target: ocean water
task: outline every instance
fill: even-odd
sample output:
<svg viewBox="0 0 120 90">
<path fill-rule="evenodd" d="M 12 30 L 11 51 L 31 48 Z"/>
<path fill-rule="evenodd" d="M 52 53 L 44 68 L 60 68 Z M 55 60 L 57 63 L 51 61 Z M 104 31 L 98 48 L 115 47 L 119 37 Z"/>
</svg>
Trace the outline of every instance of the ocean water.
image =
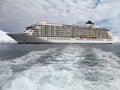
<svg viewBox="0 0 120 90">
<path fill-rule="evenodd" d="M 0 90 L 120 90 L 120 44 L 115 43 L 117 44 L 34 44 L 0 44 Z"/>
</svg>

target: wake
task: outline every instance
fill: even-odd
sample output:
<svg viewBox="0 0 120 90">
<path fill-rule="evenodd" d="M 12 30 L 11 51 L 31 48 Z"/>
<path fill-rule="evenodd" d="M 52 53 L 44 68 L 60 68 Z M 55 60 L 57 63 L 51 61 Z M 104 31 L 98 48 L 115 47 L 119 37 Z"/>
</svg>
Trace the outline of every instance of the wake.
<svg viewBox="0 0 120 90">
<path fill-rule="evenodd" d="M 120 66 L 119 64 L 120 58 L 111 52 L 107 52 L 100 49 L 94 48 L 85 48 L 75 45 L 69 45 L 62 48 L 53 48 L 43 51 L 34 51 L 27 54 L 21 57 L 10 60 L 1 61 L 0 66 L 0 83 L 0 88 L 3 90 L 54 90 L 58 90 L 56 89 L 63 90 L 102 90 L 119 90 L 120 88 L 120 81 L 119 77 L 120 73 Z"/>
</svg>

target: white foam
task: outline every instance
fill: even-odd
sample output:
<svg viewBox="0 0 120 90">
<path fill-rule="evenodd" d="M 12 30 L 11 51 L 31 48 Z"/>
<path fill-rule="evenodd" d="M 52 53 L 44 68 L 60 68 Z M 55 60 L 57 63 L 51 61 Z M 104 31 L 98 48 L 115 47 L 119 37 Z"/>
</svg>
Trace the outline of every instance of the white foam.
<svg viewBox="0 0 120 90">
<path fill-rule="evenodd" d="M 3 64 L 4 63 L 9 64 L 18 65 L 27 63 L 36 61 L 36 60 L 41 58 L 41 57 L 51 53 L 53 53 L 58 49 L 56 48 L 50 48 L 50 49 L 42 51 L 34 51 L 30 52 L 27 54 L 17 58 L 10 60 L 2 60 L 0 63 Z"/>
<path fill-rule="evenodd" d="M 3 85 L 2 89 L 5 90 L 51 90 L 118 90 L 120 89 L 119 84 L 120 86 L 120 78 L 119 80 L 120 70 L 119 65 L 117 61 L 119 60 L 119 57 L 110 52 L 107 52 L 100 49 L 90 48 L 90 51 L 89 51 L 78 46 L 77 46 L 70 45 L 63 48 L 61 49 L 63 50 L 58 50 L 58 48 L 51 49 L 44 51 L 43 52 L 39 51 L 32 52 L 21 57 L 16 60 L 15 64 L 21 64 L 23 63 L 29 64 L 29 61 L 35 61 L 37 58 L 42 59 L 42 56 L 49 54 L 50 54 L 51 57 L 47 58 L 46 56 L 45 60 L 51 61 L 51 64 L 50 64 L 39 66 L 39 63 L 34 64 L 34 65 L 22 72 L 18 73 L 14 75 L 16 77 L 9 81 L 8 79 L 8 83 Z M 95 55 L 96 57 L 96 62 L 98 62 L 99 63 L 94 66 L 91 66 L 81 67 L 84 64 L 80 63 L 85 60 L 86 60 L 86 55 L 92 54 L 91 53 Z M 18 61 L 20 61 L 20 59 L 27 60 L 24 62 L 22 60 L 22 63 Z M 79 66 L 80 68 L 76 68 Z M 10 68 L 10 72 L 11 74 L 11 70 Z M 54 59 L 53 61 L 51 60 Z"/>
<path fill-rule="evenodd" d="M 120 58 L 118 57 L 116 55 L 111 52 L 105 52 L 106 51 L 100 50 L 100 49 L 94 49 L 94 52 L 96 54 L 96 57 L 99 59 L 104 62 L 103 63 L 105 63 L 106 64 L 105 67 L 106 65 L 110 65 L 106 67 L 118 67 L 119 66 L 118 61 L 120 61 Z M 107 63 L 107 64 L 106 64 Z"/>
<path fill-rule="evenodd" d="M 3 86 L 5 87 L 2 89 L 7 90 L 27 90 L 25 89 L 30 90 L 55 90 L 57 89 L 62 90 L 67 90 L 65 89 L 73 90 L 74 88 L 76 90 L 79 89 L 80 87 L 83 88 L 83 87 L 81 83 L 83 82 L 76 83 L 74 78 L 74 73 L 71 71 L 64 70 L 60 71 L 58 71 L 51 66 L 44 67 L 34 66 L 34 67 L 22 73 L 19 76 L 18 75 L 16 79 L 12 81 L 10 87 Z M 75 83 L 77 87 L 75 87 L 74 87 Z M 83 90 L 85 89 L 83 89 L 81 89 Z M 76 89 L 75 88 L 78 88 Z"/>
<path fill-rule="evenodd" d="M 94 49 L 94 53 L 96 54 L 96 58 L 100 60 L 99 65 L 102 65 L 101 68 L 99 66 L 95 68 L 98 70 L 99 70 L 99 72 L 101 75 L 100 79 L 101 78 L 100 82 L 101 80 L 101 85 L 105 86 L 104 87 L 104 90 L 119 90 L 120 89 L 119 84 L 120 86 L 120 77 L 119 79 L 120 71 L 120 66 L 118 62 L 119 60 L 120 62 L 120 58 L 116 56 L 116 55 L 111 52 L 107 52 L 99 49 Z"/>
</svg>

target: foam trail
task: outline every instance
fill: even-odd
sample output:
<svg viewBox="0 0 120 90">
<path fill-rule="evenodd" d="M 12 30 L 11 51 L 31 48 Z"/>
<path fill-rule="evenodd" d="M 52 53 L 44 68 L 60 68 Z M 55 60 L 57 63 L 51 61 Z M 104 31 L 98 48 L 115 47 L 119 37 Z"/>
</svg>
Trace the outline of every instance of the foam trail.
<svg viewBox="0 0 120 90">
<path fill-rule="evenodd" d="M 120 67 L 118 62 L 120 59 L 120 58 L 113 54 L 114 53 L 104 51 L 100 49 L 90 48 L 83 48 L 79 46 L 75 45 L 69 45 L 65 47 L 60 49 L 53 49 L 49 50 L 43 51 L 45 53 L 41 53 L 41 51 L 33 52 L 30 53 L 17 59 L 15 64 L 19 65 L 24 64 L 18 61 L 21 59 L 26 59 L 27 61 L 23 62 L 26 64 L 24 65 L 30 64 L 30 61 L 36 61 L 32 66 L 23 71 L 18 73 L 15 73 L 11 70 L 13 70 L 7 62 L 8 68 L 9 69 L 6 69 L 10 76 L 11 77 L 15 77 L 11 79 L 13 80 L 7 80 L 7 83 L 2 84 L 2 90 L 50 90 L 58 90 L 56 89 L 63 90 L 111 90 L 119 90 L 120 88 L 120 82 L 119 78 L 120 72 Z M 42 65 L 38 65 L 42 62 L 37 62 L 38 60 L 42 60 L 46 62 L 43 63 L 50 63 L 48 64 Z M 29 60 L 29 56 L 32 55 L 37 58 L 33 58 Z M 14 63 L 11 64 L 14 65 Z"/>
<path fill-rule="evenodd" d="M 43 51 L 34 51 L 27 54 L 23 56 L 10 60 L 5 60 L 3 61 L 2 59 L 0 63 L 5 63 L 8 64 L 6 63 L 17 65 L 23 64 L 35 61 L 40 58 L 49 54 L 54 53 L 56 53 L 54 52 L 58 49 L 56 48 L 50 48 L 50 49 Z"/>
<path fill-rule="evenodd" d="M 54 53 L 60 48 L 52 48 L 47 50 L 41 51 L 34 51 L 27 54 L 21 57 L 16 58 L 12 60 L 0 60 L 0 89 L 3 90 L 5 89 L 2 89 L 3 86 L 9 84 L 10 81 L 18 75 L 19 75 L 19 73 L 29 68 L 33 65 L 35 64 L 42 65 L 42 63 L 41 63 L 36 59 L 40 59 L 42 62 L 42 57 L 52 53 Z"/>
</svg>

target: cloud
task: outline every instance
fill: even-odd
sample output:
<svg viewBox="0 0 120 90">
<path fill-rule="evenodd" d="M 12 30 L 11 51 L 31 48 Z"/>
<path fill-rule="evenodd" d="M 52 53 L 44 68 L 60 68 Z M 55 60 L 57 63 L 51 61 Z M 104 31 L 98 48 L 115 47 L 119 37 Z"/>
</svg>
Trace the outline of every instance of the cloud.
<svg viewBox="0 0 120 90">
<path fill-rule="evenodd" d="M 114 41 L 115 42 L 119 42 L 120 44 L 120 37 L 115 36 L 113 37 Z"/>
<path fill-rule="evenodd" d="M 112 29 L 112 32 L 119 32 L 120 25 L 120 16 L 119 18 L 120 12 L 120 0 L 80 0 L 1 0 L 0 3 L 0 27 L 2 30 L 6 30 L 8 32 L 20 32 L 24 31 L 25 27 L 32 24 L 37 23 L 37 22 L 47 20 L 48 22 L 57 23 L 72 24 L 70 23 L 78 24 L 78 22 L 85 22 L 90 19 L 94 21 L 95 22 L 100 22 L 106 25 L 103 25 Z M 113 34 L 118 36 L 120 35 L 119 33 L 117 34 Z M 103 21 L 105 20 L 109 21 L 107 22 Z"/>
<path fill-rule="evenodd" d="M 101 0 L 96 0 L 93 6 L 93 10 L 94 9 L 99 5 L 100 1 Z"/>
</svg>

